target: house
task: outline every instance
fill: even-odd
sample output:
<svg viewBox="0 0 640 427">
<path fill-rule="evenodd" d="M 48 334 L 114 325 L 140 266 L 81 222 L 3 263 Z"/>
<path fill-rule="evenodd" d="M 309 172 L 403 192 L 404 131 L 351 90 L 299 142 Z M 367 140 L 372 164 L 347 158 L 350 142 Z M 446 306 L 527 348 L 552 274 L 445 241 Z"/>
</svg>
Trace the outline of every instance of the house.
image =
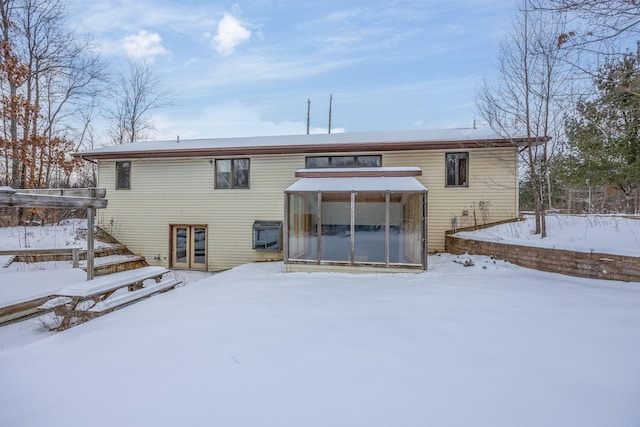
<svg viewBox="0 0 640 427">
<path fill-rule="evenodd" d="M 143 142 L 98 148 L 74 154 L 98 164 L 98 186 L 107 188 L 108 208 L 99 212 L 96 223 L 152 264 L 177 269 L 223 270 L 249 261 L 284 260 L 287 271 L 328 269 L 350 271 L 420 271 L 426 269 L 426 253 L 444 250 L 445 230 L 506 220 L 518 216 L 518 149 L 533 142 L 524 137 L 506 139 L 487 129 L 463 129 L 297 135 Z"/>
</svg>

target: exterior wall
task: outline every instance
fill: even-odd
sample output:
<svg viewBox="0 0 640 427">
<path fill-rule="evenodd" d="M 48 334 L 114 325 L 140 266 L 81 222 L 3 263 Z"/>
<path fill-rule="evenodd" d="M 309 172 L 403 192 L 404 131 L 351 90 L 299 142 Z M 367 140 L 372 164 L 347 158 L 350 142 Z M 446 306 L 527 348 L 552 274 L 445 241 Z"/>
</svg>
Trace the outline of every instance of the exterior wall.
<svg viewBox="0 0 640 427">
<path fill-rule="evenodd" d="M 131 159 L 130 190 L 115 190 L 115 160 L 99 160 L 98 186 L 107 188 L 108 209 L 98 210 L 98 225 L 110 232 L 136 254 L 145 256 L 149 264 L 169 267 L 170 253 L 170 224 L 206 225 L 208 229 L 208 270 L 215 271 L 254 261 L 282 259 L 282 252 L 252 250 L 252 225 L 255 220 L 284 220 L 284 190 L 295 181 L 294 172 L 305 167 L 305 154 L 250 156 L 250 189 L 214 189 L 213 157 L 148 159 Z M 457 150 L 435 150 L 381 153 L 384 167 L 415 166 L 422 168 L 423 176 L 417 178 L 428 188 L 428 251 L 444 250 L 445 231 L 451 229 L 451 218 L 455 216 L 459 226 L 479 224 L 517 217 L 517 200 L 516 151 L 511 148 L 458 150 L 469 152 L 469 187 L 445 188 L 445 153 Z M 341 153 L 342 154 L 381 154 L 376 152 Z"/>
<path fill-rule="evenodd" d="M 136 254 L 144 255 L 150 264 L 168 267 L 170 256 L 169 236 L 171 224 L 204 225 L 208 226 L 208 269 L 214 271 L 253 261 L 273 259 L 281 259 L 281 252 L 253 251 L 252 247 L 252 225 L 255 220 L 283 220 L 284 189 L 295 181 L 292 171 L 304 164 L 304 156 L 264 156 L 250 159 L 250 189 L 214 189 L 214 166 L 209 164 L 211 158 L 131 159 L 131 190 L 115 190 L 115 161 L 99 161 L 99 185 L 107 188 L 108 208 L 99 211 L 98 225 L 110 232 Z"/>
<path fill-rule="evenodd" d="M 498 149 L 456 150 L 438 150 L 422 152 L 383 153 L 383 166 L 416 166 L 422 168 L 422 176 L 418 178 L 428 190 L 428 250 L 431 252 L 444 250 L 445 231 L 452 229 L 452 218 L 456 217 L 457 227 L 474 226 L 518 217 L 517 190 L 516 153 L 514 148 Z M 445 153 L 469 151 L 469 187 L 445 187 Z"/>
</svg>

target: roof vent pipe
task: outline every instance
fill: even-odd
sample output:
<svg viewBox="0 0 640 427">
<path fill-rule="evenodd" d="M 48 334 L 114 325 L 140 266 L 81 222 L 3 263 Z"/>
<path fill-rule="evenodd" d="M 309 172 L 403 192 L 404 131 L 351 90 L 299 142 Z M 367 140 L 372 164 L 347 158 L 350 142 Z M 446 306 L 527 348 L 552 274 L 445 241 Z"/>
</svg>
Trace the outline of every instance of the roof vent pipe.
<svg viewBox="0 0 640 427">
<path fill-rule="evenodd" d="M 329 107 L 329 111 L 328 130 L 329 135 L 331 132 L 331 128 L 332 110 L 332 94 L 330 94 Z"/>
<path fill-rule="evenodd" d="M 310 99 L 308 99 L 307 102 L 307 126 L 306 133 L 309 134 L 310 132 Z"/>
<path fill-rule="evenodd" d="M 175 142 L 180 143 L 180 138 L 178 134 L 177 137 L 177 141 Z"/>
</svg>

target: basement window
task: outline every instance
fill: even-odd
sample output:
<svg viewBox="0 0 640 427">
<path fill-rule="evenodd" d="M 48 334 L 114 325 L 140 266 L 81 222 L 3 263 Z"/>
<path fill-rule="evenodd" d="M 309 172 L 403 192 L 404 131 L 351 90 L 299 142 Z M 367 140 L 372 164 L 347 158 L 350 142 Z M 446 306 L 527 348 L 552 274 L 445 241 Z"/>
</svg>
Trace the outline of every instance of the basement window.
<svg viewBox="0 0 640 427">
<path fill-rule="evenodd" d="M 253 225 L 253 249 L 258 250 L 270 250 L 279 251 L 282 247 L 282 221 L 255 221 Z"/>
</svg>

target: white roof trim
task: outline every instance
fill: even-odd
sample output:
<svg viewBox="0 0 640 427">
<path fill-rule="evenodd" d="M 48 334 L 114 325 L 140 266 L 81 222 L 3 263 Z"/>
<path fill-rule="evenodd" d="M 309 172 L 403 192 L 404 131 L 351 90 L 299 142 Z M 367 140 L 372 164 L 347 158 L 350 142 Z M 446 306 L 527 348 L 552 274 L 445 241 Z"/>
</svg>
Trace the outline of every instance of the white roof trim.
<svg viewBox="0 0 640 427">
<path fill-rule="evenodd" d="M 371 192 L 382 192 L 386 191 L 399 192 L 423 192 L 428 190 L 414 177 L 348 177 L 346 178 L 302 178 L 287 188 L 284 192 L 350 192 L 354 191 Z"/>
</svg>

